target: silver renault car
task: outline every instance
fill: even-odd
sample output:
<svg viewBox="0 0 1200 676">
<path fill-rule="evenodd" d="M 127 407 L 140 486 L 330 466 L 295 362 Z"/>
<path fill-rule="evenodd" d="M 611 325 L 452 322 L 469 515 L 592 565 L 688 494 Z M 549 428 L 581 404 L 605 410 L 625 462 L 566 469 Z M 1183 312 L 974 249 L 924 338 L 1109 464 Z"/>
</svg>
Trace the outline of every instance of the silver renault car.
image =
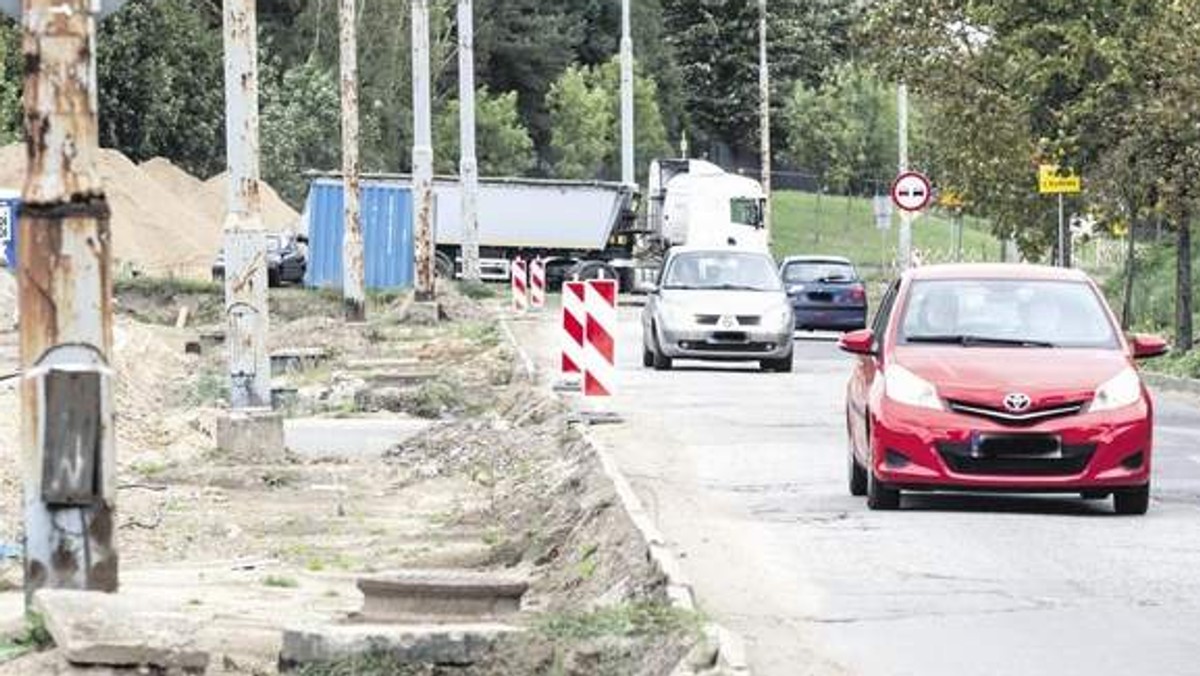
<svg viewBox="0 0 1200 676">
<path fill-rule="evenodd" d="M 794 313 L 773 260 L 766 252 L 733 248 L 708 248 L 678 247 L 671 250 L 662 268 L 657 286 L 651 292 L 643 312 L 643 365 L 660 370 L 670 369 L 675 359 L 758 361 L 763 369 L 784 372 L 792 371 Z"/>
</svg>

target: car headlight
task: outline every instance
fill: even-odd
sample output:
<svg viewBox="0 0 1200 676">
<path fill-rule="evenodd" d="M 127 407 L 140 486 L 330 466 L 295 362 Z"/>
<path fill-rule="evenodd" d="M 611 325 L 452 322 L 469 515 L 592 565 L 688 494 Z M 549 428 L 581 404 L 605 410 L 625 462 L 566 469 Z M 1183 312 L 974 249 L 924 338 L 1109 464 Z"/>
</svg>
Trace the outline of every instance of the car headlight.
<svg viewBox="0 0 1200 676">
<path fill-rule="evenodd" d="M 1140 377 L 1132 367 L 1127 367 L 1118 374 L 1103 384 L 1097 389 L 1092 403 L 1089 410 L 1093 412 L 1107 411 L 1121 408 L 1132 405 L 1140 401 L 1142 393 Z"/>
<path fill-rule="evenodd" d="M 671 304 L 663 303 L 661 306 L 661 313 L 663 324 L 679 327 L 678 326 L 690 324 L 692 320 L 690 312 L 684 307 Z"/>
<path fill-rule="evenodd" d="M 773 328 L 787 328 L 794 323 L 793 313 L 791 307 L 786 304 L 770 311 L 766 315 Z"/>
<path fill-rule="evenodd" d="M 892 364 L 885 369 L 885 394 L 894 401 L 911 406 L 939 410 L 944 408 L 935 386 L 907 369 L 896 364 Z"/>
</svg>

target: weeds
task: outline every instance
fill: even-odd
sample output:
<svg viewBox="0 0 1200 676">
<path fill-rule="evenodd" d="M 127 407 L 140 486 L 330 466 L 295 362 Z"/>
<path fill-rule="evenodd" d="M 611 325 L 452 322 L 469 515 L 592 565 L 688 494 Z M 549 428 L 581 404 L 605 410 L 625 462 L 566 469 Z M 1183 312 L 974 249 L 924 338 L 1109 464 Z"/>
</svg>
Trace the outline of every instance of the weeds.
<svg viewBox="0 0 1200 676">
<path fill-rule="evenodd" d="M 45 625 L 44 619 L 39 613 L 26 613 L 26 623 L 22 632 L 16 636 L 0 639 L 0 663 L 14 659 L 31 652 L 40 651 L 53 647 L 54 643 L 50 634 Z"/>
<path fill-rule="evenodd" d="M 631 603 L 625 603 L 584 613 L 572 612 L 547 615 L 535 623 L 535 629 L 547 638 L 558 641 L 578 641 L 606 637 L 625 637 L 658 636 L 680 633 L 698 633 L 703 625 L 703 619 L 699 614 L 678 609 L 663 602 L 642 601 Z"/>
<path fill-rule="evenodd" d="M 352 656 L 333 662 L 304 665 L 294 672 L 298 676 L 412 676 L 428 673 L 425 667 L 400 664 L 396 659 L 385 653 L 371 653 L 364 655 Z"/>
<path fill-rule="evenodd" d="M 1185 354 L 1173 354 L 1145 362 L 1145 369 L 1150 372 L 1185 378 L 1200 378 L 1200 350 L 1193 350 Z"/>
<path fill-rule="evenodd" d="M 283 576 L 276 576 L 272 575 L 263 579 L 263 585 L 268 587 L 277 588 L 286 588 L 290 589 L 299 587 L 299 582 L 294 578 Z"/>
<path fill-rule="evenodd" d="M 182 403 L 189 407 L 203 407 L 215 405 L 219 402 L 228 400 L 229 394 L 229 384 L 227 376 L 223 373 L 215 369 L 207 369 L 198 374 L 196 378 L 189 383 L 182 393 Z"/>
<path fill-rule="evenodd" d="M 483 300 L 493 298 L 497 296 L 497 292 L 493 286 L 482 282 L 468 281 L 463 280 L 458 283 L 458 290 L 464 296 L 473 300 Z"/>
<path fill-rule="evenodd" d="M 458 326 L 458 333 L 465 340 L 485 348 L 490 348 L 498 346 L 502 339 L 501 333 L 497 325 L 493 322 L 466 322 Z"/>
</svg>

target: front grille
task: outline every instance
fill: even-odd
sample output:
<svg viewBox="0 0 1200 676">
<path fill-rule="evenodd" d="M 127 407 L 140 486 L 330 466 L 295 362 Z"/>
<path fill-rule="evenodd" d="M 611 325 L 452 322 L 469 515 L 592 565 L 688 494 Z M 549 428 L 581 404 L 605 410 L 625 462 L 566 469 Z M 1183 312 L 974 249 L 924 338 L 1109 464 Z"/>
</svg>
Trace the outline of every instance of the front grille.
<svg viewBox="0 0 1200 676">
<path fill-rule="evenodd" d="M 1081 414 L 1087 402 L 1069 402 L 1043 408 L 1017 413 L 981 405 L 955 400 L 948 400 L 948 406 L 952 411 L 967 415 L 986 418 L 1003 424 L 1016 426 L 1031 425 L 1047 420 Z"/>
<path fill-rule="evenodd" d="M 773 343 L 752 342 L 736 343 L 720 343 L 697 341 L 682 341 L 678 344 L 681 349 L 700 352 L 723 353 L 768 353 L 774 351 L 777 346 Z"/>
<path fill-rule="evenodd" d="M 759 316 L 751 315 L 738 315 L 736 317 L 737 321 L 740 326 L 756 326 L 760 325 L 761 319 Z"/>
<path fill-rule="evenodd" d="M 980 436 L 973 442 L 941 442 L 937 444 L 937 450 L 952 472 L 961 474 L 974 475 L 1030 476 L 1067 476 L 1083 473 L 1097 448 L 1095 444 L 1083 444 L 1075 445 L 1061 444 L 1057 437 L 1041 435 L 1021 436 Z"/>
<path fill-rule="evenodd" d="M 722 342 L 744 342 L 748 340 L 748 336 L 745 332 L 729 331 L 717 331 L 712 333 L 712 340 Z"/>
<path fill-rule="evenodd" d="M 719 315 L 711 315 L 701 314 L 696 316 L 696 323 L 699 325 L 716 325 L 719 320 Z"/>
</svg>

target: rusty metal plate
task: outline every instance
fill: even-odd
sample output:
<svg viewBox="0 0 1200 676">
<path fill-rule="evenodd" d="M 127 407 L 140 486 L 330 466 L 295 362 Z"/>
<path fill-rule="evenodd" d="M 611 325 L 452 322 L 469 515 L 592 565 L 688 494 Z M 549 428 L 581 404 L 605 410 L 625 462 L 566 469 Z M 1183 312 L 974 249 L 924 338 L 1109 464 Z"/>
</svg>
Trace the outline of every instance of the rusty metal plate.
<svg viewBox="0 0 1200 676">
<path fill-rule="evenodd" d="M 101 492 L 99 463 L 103 434 L 101 423 L 102 399 L 102 375 L 95 371 L 68 371 L 51 369 L 43 375 L 45 402 L 42 442 L 43 468 L 42 492 L 44 501 L 51 505 L 92 505 L 99 499 Z"/>
</svg>

